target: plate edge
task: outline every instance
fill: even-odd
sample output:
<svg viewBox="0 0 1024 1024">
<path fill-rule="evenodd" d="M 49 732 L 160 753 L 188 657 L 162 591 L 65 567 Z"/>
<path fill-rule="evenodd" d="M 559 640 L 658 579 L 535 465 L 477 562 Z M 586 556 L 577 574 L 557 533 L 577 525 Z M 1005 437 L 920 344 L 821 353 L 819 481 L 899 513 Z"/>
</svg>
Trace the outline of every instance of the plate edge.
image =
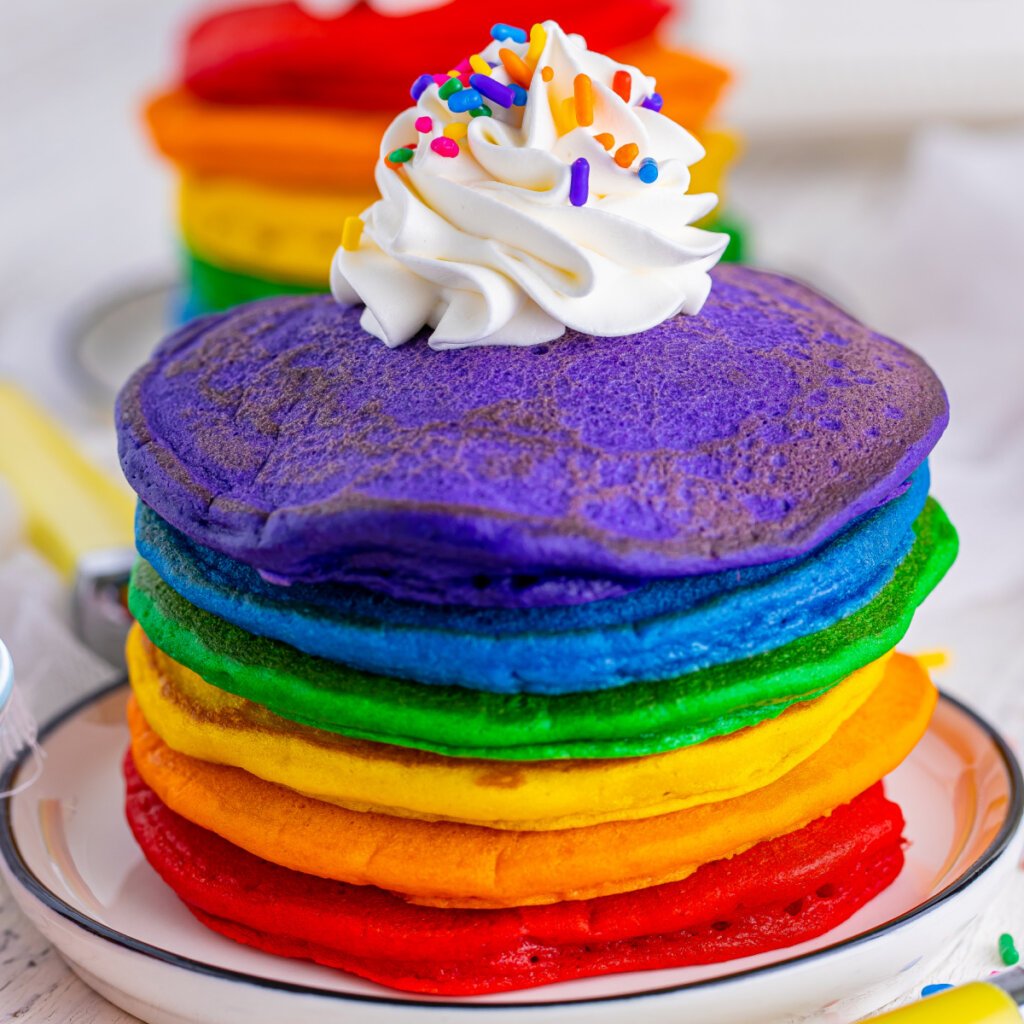
<svg viewBox="0 0 1024 1024">
<path fill-rule="evenodd" d="M 641 992 L 542 1002 L 471 1003 L 346 993 L 267 978 L 206 964 L 165 950 L 101 924 L 65 902 L 42 883 L 22 859 L 13 830 L 10 809 L 11 797 L 0 798 L 0 853 L 10 873 L 27 892 L 54 913 L 107 942 L 177 968 L 222 980 L 335 1001 L 475 1012 L 494 1012 L 581 1006 L 612 1002 L 629 1002 L 729 984 L 764 975 L 867 942 L 882 933 L 898 930 L 957 894 L 988 870 L 1006 851 L 1024 816 L 1024 779 L 1018 761 L 998 730 L 966 704 L 940 690 L 939 697 L 973 721 L 991 739 L 1010 776 L 1011 798 L 1003 824 L 987 848 L 961 877 L 920 905 L 890 921 L 839 942 L 777 963 L 742 970 L 723 977 L 673 985 Z M 124 675 L 77 700 L 45 723 L 39 731 L 39 743 L 81 712 L 129 684 Z M 25 749 L 5 767 L 0 778 L 0 791 L 7 789 L 30 753 Z"/>
</svg>

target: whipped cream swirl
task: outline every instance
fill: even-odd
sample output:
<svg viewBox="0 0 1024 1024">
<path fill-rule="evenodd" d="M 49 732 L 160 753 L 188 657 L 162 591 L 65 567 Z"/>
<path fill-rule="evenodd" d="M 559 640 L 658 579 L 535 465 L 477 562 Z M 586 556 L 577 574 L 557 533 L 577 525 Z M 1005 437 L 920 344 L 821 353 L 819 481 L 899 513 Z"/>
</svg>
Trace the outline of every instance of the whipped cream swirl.
<svg viewBox="0 0 1024 1024">
<path fill-rule="evenodd" d="M 527 88 L 509 108 L 487 100 L 490 117 L 450 109 L 451 94 L 435 81 L 420 91 L 416 106 L 400 114 L 385 132 L 375 176 L 382 198 L 362 214 L 361 232 L 349 233 L 333 259 L 331 288 L 339 303 L 365 303 L 362 327 L 392 347 L 401 345 L 429 324 L 431 347 L 441 349 L 490 344 L 533 345 L 556 339 L 568 328 L 597 336 L 624 336 L 650 328 L 678 313 L 697 314 L 711 291 L 708 271 L 720 258 L 729 237 L 692 226 L 718 203 L 715 194 L 688 195 L 689 169 L 705 152 L 689 132 L 656 110 L 655 81 L 635 69 L 588 50 L 583 40 L 548 20 L 523 43 L 510 38 L 494 41 L 480 54 L 495 82 L 508 86 L 515 75 Z M 590 112 L 573 105 L 579 75 L 585 75 Z"/>
</svg>

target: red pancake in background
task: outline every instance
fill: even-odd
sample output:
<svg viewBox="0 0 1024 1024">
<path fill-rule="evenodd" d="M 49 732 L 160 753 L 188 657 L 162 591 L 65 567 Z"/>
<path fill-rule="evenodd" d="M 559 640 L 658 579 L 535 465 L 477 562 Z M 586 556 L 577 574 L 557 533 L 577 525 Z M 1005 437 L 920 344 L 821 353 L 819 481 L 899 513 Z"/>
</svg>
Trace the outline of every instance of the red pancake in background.
<svg viewBox="0 0 1024 1024">
<path fill-rule="evenodd" d="M 733 858 L 707 863 L 688 879 L 626 894 L 549 905 L 498 910 L 449 910 L 417 906 L 376 887 L 349 885 L 296 872 L 263 861 L 170 811 L 140 778 L 129 753 L 125 761 L 128 822 L 148 861 L 202 923 L 232 939 L 274 954 L 313 960 L 397 989 L 436 995 L 476 995 L 529 987 L 593 975 L 714 963 L 785 947 L 816 937 L 841 923 L 893 881 L 902 867 L 902 814 L 877 783 L 849 804 L 793 833 L 757 845 Z"/>
<path fill-rule="evenodd" d="M 230 8 L 197 22 L 186 37 L 184 84 L 192 94 L 216 103 L 231 104 L 328 106 L 357 110 L 399 110 L 409 105 L 409 88 L 420 73 L 446 72 L 437 62 L 458 62 L 479 50 L 496 18 L 469 0 L 452 0 L 439 6 L 394 17 L 379 12 L 360 2 L 336 17 L 317 17 L 291 2 Z M 558 20 L 565 30 L 583 35 L 591 49 L 606 53 L 651 36 L 672 8 L 663 0 L 632 0 L 626 12 L 620 3 L 596 0 L 524 0 L 515 6 L 515 25 L 528 31 L 532 24 L 548 19 Z"/>
</svg>

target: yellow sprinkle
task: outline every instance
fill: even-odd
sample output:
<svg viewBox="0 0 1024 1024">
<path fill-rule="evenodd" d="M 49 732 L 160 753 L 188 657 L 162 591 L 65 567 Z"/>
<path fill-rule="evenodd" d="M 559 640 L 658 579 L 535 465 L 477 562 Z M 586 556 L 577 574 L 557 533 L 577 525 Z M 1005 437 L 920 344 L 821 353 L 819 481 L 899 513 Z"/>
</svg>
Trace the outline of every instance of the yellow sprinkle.
<svg viewBox="0 0 1024 1024">
<path fill-rule="evenodd" d="M 491 75 L 492 71 L 491 67 L 484 58 L 477 53 L 469 57 L 469 62 L 473 72 L 485 75 Z"/>
<path fill-rule="evenodd" d="M 525 88 L 529 88 L 532 77 L 532 71 L 514 51 L 503 47 L 499 52 L 499 56 L 511 81 Z"/>
<path fill-rule="evenodd" d="M 467 133 L 467 125 L 462 122 L 453 122 L 445 127 L 443 131 L 444 136 L 453 139 L 457 141 L 465 137 Z"/>
<path fill-rule="evenodd" d="M 602 145 L 605 149 L 610 151 L 615 146 L 615 141 L 614 136 L 610 133 L 605 132 L 599 134 L 594 137 L 597 142 Z"/>
<path fill-rule="evenodd" d="M 550 95 L 549 100 L 552 114 L 558 134 L 563 135 L 573 130 L 577 125 L 574 99 L 570 97 L 559 101 Z"/>
<path fill-rule="evenodd" d="M 448 77 L 455 78 L 459 77 L 460 73 L 458 70 L 449 70 L 447 73 Z"/>
<path fill-rule="evenodd" d="M 591 79 L 585 74 L 580 73 L 574 78 L 574 96 L 575 118 L 580 126 L 588 127 L 593 124 L 594 110 L 593 93 Z"/>
<path fill-rule="evenodd" d="M 542 79 L 546 82 L 552 81 L 554 74 L 554 69 L 550 66 L 545 66 L 541 71 Z"/>
<path fill-rule="evenodd" d="M 535 68 L 546 45 L 546 31 L 542 24 L 534 24 L 530 31 L 530 43 L 524 60 L 531 71 Z"/>
<path fill-rule="evenodd" d="M 342 246 L 345 251 L 356 251 L 359 247 L 364 224 L 361 218 L 357 216 L 348 216 L 344 223 L 342 235 Z"/>
<path fill-rule="evenodd" d="M 948 665 L 950 658 L 949 651 L 941 649 L 919 653 L 915 658 L 921 666 L 926 669 L 942 669 Z"/>
</svg>

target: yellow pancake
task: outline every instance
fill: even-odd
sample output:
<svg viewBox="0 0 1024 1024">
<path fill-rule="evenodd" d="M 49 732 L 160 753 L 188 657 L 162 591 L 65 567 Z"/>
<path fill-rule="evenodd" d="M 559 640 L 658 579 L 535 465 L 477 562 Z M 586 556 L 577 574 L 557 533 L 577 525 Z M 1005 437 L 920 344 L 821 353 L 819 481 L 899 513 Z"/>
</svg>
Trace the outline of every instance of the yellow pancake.
<svg viewBox="0 0 1024 1024">
<path fill-rule="evenodd" d="M 179 193 L 179 216 L 182 233 L 190 250 L 206 262 L 235 271 L 278 281 L 327 288 L 330 267 L 346 217 L 359 214 L 378 199 L 371 178 L 357 191 L 342 189 L 300 190 L 231 178 L 183 175 Z"/>
<path fill-rule="evenodd" d="M 216 688 L 157 649 L 136 624 L 126 649 L 132 689 L 150 726 L 174 750 L 202 760 L 239 767 L 263 779 L 349 809 L 433 821 L 452 821 L 520 831 L 560 829 L 648 817 L 735 797 L 770 784 L 822 747 L 880 684 L 888 656 L 866 666 L 817 699 L 793 705 L 779 716 L 734 733 L 663 754 L 635 758 L 513 762 L 449 757 L 405 747 L 352 738 L 290 722 L 258 704 Z"/>
<path fill-rule="evenodd" d="M 178 213 L 181 230 L 189 249 L 205 262 L 240 273 L 286 283 L 327 288 L 330 267 L 346 217 L 359 214 L 378 198 L 370 169 L 357 187 L 341 182 L 335 185 L 297 187 L 232 176 L 184 173 L 179 186 Z M 716 192 L 721 207 L 725 173 L 737 150 L 736 138 L 724 130 L 710 129 L 700 135 L 707 155 L 691 168 L 690 193 Z"/>
<path fill-rule="evenodd" d="M 709 129 L 699 134 L 699 140 L 705 149 L 705 157 L 690 167 L 691 178 L 688 192 L 694 194 L 713 192 L 718 196 L 718 205 L 715 210 L 720 210 L 725 204 L 725 180 L 730 166 L 740 153 L 740 142 L 736 135 L 723 129 Z"/>
<path fill-rule="evenodd" d="M 179 186 L 178 215 L 183 236 L 191 252 L 204 261 L 229 270 L 281 282 L 328 288 L 329 267 L 340 241 L 341 229 L 348 215 L 358 215 L 378 199 L 371 173 L 356 190 L 344 184 L 336 187 L 297 188 L 239 178 L 184 173 Z M 721 207 L 725 173 L 737 150 L 737 141 L 727 132 L 715 129 L 702 134 L 701 139 L 707 155 L 691 168 L 690 193 L 716 192 Z"/>
<path fill-rule="evenodd" d="M 134 699 L 128 703 L 133 755 L 141 777 L 171 809 L 255 855 L 297 871 L 356 884 L 369 884 L 405 894 L 415 902 L 439 906 L 494 907 L 550 903 L 634 890 L 688 876 L 702 863 L 731 856 L 761 841 L 794 831 L 858 795 L 901 763 L 925 731 L 938 696 L 927 675 L 914 659 L 898 654 L 889 661 L 882 684 L 822 749 L 773 784 L 734 799 L 646 819 L 545 832 L 512 832 L 448 822 L 430 822 L 352 811 L 302 795 L 236 768 L 204 762 L 173 751 L 149 728 Z"/>
</svg>

